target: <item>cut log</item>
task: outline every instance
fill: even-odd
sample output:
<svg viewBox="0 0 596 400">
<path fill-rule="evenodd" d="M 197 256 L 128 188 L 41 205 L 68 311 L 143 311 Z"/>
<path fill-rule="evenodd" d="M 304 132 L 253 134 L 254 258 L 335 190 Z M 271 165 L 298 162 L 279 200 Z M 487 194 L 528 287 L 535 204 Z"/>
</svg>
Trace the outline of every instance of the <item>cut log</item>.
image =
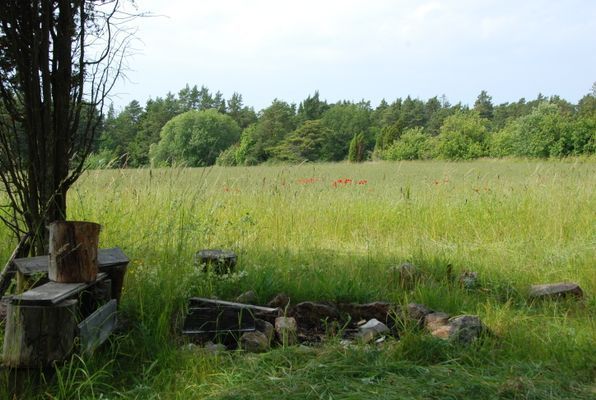
<svg viewBox="0 0 596 400">
<path fill-rule="evenodd" d="M 65 283 L 69 283 L 90 282 L 95 280 L 98 272 L 98 260 L 97 260 L 100 225 L 92 222 L 68 221 L 54 221 L 49 226 L 49 264 L 48 271 L 49 279 L 56 282 Z"/>
<path fill-rule="evenodd" d="M 219 275 L 227 274 L 234 271 L 237 261 L 237 256 L 233 251 L 223 250 L 205 249 L 200 251 L 195 254 L 195 263 L 202 268 L 203 272 L 212 272 Z"/>
<path fill-rule="evenodd" d="M 5 366 L 15 368 L 31 367 L 33 368 L 49 366 L 52 362 L 63 360 L 69 355 L 73 348 L 76 329 L 76 300 L 67 300 L 59 304 L 51 307 L 39 306 L 28 306 L 16 304 L 9 304 L 3 350 L 3 360 Z"/>
</svg>

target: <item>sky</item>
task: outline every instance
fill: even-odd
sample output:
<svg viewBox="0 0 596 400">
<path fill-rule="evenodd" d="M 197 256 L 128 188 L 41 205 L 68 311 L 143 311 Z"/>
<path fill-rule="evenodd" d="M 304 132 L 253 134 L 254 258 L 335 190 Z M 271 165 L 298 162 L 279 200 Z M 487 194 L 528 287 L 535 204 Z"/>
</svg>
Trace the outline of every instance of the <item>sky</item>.
<svg viewBox="0 0 596 400">
<path fill-rule="evenodd" d="M 144 104 L 148 98 L 164 97 L 168 92 L 176 93 L 187 84 L 208 87 L 212 92 L 221 91 L 226 99 L 236 92 L 241 93 L 245 104 L 259 110 L 268 106 L 275 98 L 297 104 L 318 89 L 321 98 L 329 102 L 370 100 L 374 108 L 383 98 L 389 101 L 410 96 L 424 100 L 445 94 L 451 103 L 472 104 L 482 89 L 486 90 L 496 104 L 534 98 L 539 94 L 558 95 L 574 103 L 590 91 L 596 79 L 596 1 L 592 0 L 426 0 L 420 1 L 381 0 L 135 0 L 137 11 L 154 15 L 132 21 L 137 34 L 126 62 L 125 77 L 118 82 L 112 93 L 115 106 L 120 109 L 134 99 Z"/>
</svg>

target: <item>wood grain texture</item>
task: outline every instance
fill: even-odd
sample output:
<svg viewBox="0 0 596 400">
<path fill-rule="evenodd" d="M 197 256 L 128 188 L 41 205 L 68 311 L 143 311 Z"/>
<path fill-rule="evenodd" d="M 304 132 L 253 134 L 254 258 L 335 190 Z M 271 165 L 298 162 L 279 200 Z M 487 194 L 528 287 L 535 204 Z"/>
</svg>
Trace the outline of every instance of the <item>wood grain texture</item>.
<svg viewBox="0 0 596 400">
<path fill-rule="evenodd" d="M 73 221 L 55 221 L 49 224 L 49 255 L 48 276 L 51 281 L 63 283 L 70 283 L 89 282 L 94 281 L 98 272 L 98 260 L 97 260 L 99 237 L 101 226 L 93 222 Z"/>
<path fill-rule="evenodd" d="M 76 316 L 77 300 L 67 300 L 59 304 L 51 307 L 16 304 L 9 304 L 7 316 L 3 350 L 3 361 L 5 366 L 18 368 L 27 367 L 44 367 L 49 365 L 54 361 L 60 361 L 66 358 L 73 349 L 76 330 Z"/>
</svg>

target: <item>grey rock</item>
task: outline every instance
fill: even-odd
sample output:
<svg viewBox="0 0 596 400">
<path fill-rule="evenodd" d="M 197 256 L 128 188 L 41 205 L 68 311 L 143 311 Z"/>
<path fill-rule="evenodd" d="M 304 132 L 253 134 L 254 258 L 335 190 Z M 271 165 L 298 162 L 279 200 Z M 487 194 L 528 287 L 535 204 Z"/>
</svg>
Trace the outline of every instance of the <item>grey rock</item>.
<svg viewBox="0 0 596 400">
<path fill-rule="evenodd" d="M 478 278 L 478 273 L 473 271 L 465 271 L 459 276 L 458 280 L 461 286 L 466 289 L 473 289 L 479 286 Z"/>
<path fill-rule="evenodd" d="M 448 324 L 451 328 L 449 338 L 464 344 L 469 344 L 481 336 L 486 330 L 479 317 L 474 315 L 462 315 L 460 316 L 456 316 L 449 319 Z"/>
<path fill-rule="evenodd" d="M 408 318 L 415 320 L 422 324 L 426 316 L 432 313 L 433 311 L 424 305 L 416 303 L 409 303 L 406 309 Z"/>
<path fill-rule="evenodd" d="M 237 297 L 235 301 L 238 303 L 251 304 L 255 304 L 257 300 L 257 296 L 253 290 L 250 290 L 243 293 Z"/>
<path fill-rule="evenodd" d="M 283 293 L 278 293 L 267 305 L 268 307 L 275 308 L 285 309 L 289 304 L 290 303 L 290 299 L 287 294 Z"/>
<path fill-rule="evenodd" d="M 244 350 L 248 352 L 257 353 L 265 352 L 269 350 L 269 340 L 265 334 L 259 331 L 245 332 L 240 338 L 240 347 Z"/>
<path fill-rule="evenodd" d="M 204 344 L 204 347 L 205 351 L 211 354 L 215 354 L 226 351 L 227 350 L 226 346 L 220 343 L 214 343 L 210 341 L 209 341 Z"/>
<path fill-rule="evenodd" d="M 390 279 L 393 284 L 396 284 L 403 288 L 410 288 L 414 287 L 416 283 L 420 280 L 421 274 L 418 268 L 414 265 L 410 263 L 405 263 L 401 265 L 390 268 Z"/>
<path fill-rule="evenodd" d="M 443 312 L 435 312 L 429 314 L 425 316 L 424 323 L 425 328 L 430 332 L 434 331 L 440 327 L 446 325 L 449 319 L 449 315 Z"/>
<path fill-rule="evenodd" d="M 386 333 L 390 331 L 388 327 L 383 323 L 375 319 L 371 319 L 366 323 L 358 328 L 358 336 L 363 343 L 368 343 L 372 341 L 381 334 Z"/>
<path fill-rule="evenodd" d="M 297 324 L 295 319 L 291 317 L 278 317 L 275 321 L 275 331 L 277 335 L 278 340 L 284 345 L 291 345 L 297 343 Z"/>
<path fill-rule="evenodd" d="M 529 295 L 533 298 L 550 298 L 552 299 L 568 297 L 572 297 L 583 298 L 583 292 L 579 285 L 575 283 L 567 283 L 561 282 L 559 283 L 545 284 L 535 285 L 531 286 Z"/>
<path fill-rule="evenodd" d="M 446 323 L 440 324 L 440 322 L 444 322 L 443 318 L 437 318 L 435 325 L 429 325 L 432 336 L 445 340 L 449 340 L 465 344 L 469 344 L 479 338 L 484 333 L 488 331 L 482 323 L 479 317 L 474 315 L 460 315 L 448 319 Z"/>
<path fill-rule="evenodd" d="M 275 333 L 274 327 L 272 324 L 267 321 L 260 319 L 255 319 L 255 326 L 256 330 L 262 332 L 267 337 L 269 342 L 273 339 L 274 331 Z"/>
</svg>

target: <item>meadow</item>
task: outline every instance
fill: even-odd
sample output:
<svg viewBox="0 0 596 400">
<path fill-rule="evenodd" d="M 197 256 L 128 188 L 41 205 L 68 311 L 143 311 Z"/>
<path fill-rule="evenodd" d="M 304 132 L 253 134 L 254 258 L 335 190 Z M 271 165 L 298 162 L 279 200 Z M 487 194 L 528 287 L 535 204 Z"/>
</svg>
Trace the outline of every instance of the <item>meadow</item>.
<svg viewBox="0 0 596 400">
<path fill-rule="evenodd" d="M 453 399 L 457 398 L 590 399 L 596 395 L 596 300 L 596 163 L 592 160 L 542 161 L 510 160 L 480 160 L 469 162 L 378 162 L 279 166 L 104 170 L 87 171 L 69 194 L 69 219 L 96 221 L 103 225 L 100 247 L 120 246 L 131 260 L 121 303 L 121 330 L 92 357 L 77 357 L 38 380 L 33 372 L 20 388 L 22 398 L 57 399 L 99 398 L 108 399 Z M 364 345 L 346 348 L 334 337 L 323 347 L 288 346 L 259 355 L 233 352 L 211 355 L 189 344 L 179 333 L 185 302 L 189 295 L 233 299 L 246 290 L 254 290 L 261 304 L 280 292 L 288 293 L 294 304 L 304 300 L 417 302 L 452 314 L 478 314 L 495 335 L 468 347 L 444 342 L 415 329 L 406 329 L 402 336 L 379 347 Z M 193 253 L 204 248 L 228 248 L 239 254 L 238 273 L 222 278 L 205 277 L 193 264 Z M 529 284 L 568 281 L 579 283 L 587 296 L 582 300 L 531 302 L 527 295 Z M 425 278 L 412 290 L 403 290 L 388 279 L 391 266 L 411 261 L 423 271 Z M 448 264 L 456 275 L 466 270 L 478 272 L 481 285 L 469 291 L 447 279 Z M 0 398 L 9 398 L 15 378 L 6 370 L 0 372 Z M 6 259 L 14 246 L 6 231 L 1 231 L 0 254 Z"/>
</svg>

